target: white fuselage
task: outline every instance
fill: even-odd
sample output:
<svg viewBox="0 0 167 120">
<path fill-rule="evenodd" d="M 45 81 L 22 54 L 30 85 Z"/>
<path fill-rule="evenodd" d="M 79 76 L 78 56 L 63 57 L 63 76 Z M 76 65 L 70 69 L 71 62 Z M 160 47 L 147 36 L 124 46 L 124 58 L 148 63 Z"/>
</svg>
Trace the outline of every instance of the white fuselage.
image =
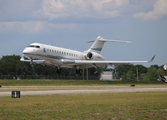
<svg viewBox="0 0 167 120">
<path fill-rule="evenodd" d="M 78 60 L 89 60 L 104 61 L 104 59 L 100 54 L 93 52 L 91 52 L 91 58 L 88 58 L 87 54 L 88 56 L 89 51 L 82 52 L 74 50 L 67 49 L 59 47 L 43 44 L 37 43 L 33 43 L 31 44 L 23 50 L 23 54 L 33 59 L 45 60 L 45 64 L 52 65 L 60 67 L 66 67 L 73 68 L 74 66 L 74 64 L 68 64 L 68 65 L 63 63 L 63 59 L 64 60 L 68 61 L 67 60 L 71 61 Z M 75 67 L 83 68 L 83 66 L 79 66 L 75 65 Z M 88 68 L 88 66 L 84 66 L 87 68 Z"/>
</svg>

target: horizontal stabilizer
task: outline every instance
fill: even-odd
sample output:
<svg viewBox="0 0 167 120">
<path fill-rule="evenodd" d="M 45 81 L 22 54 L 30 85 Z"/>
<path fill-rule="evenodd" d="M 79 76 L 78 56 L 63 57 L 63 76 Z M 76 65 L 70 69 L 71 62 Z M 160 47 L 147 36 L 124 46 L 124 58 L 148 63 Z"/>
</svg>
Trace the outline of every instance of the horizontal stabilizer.
<svg viewBox="0 0 167 120">
<path fill-rule="evenodd" d="M 127 43 L 133 43 L 131 41 L 127 41 L 117 40 L 105 39 L 100 36 L 97 37 L 98 41 L 105 42 L 114 42 Z M 89 43 L 97 41 L 95 40 L 91 40 L 89 41 L 87 42 Z"/>
</svg>

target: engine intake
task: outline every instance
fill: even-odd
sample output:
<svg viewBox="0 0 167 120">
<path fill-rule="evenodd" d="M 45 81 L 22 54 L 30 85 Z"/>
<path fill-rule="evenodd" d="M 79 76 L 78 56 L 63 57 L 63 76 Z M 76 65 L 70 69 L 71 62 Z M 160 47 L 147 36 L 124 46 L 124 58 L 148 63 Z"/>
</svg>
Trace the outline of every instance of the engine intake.
<svg viewBox="0 0 167 120">
<path fill-rule="evenodd" d="M 93 59 L 93 53 L 89 52 L 86 56 L 86 59 L 90 60 Z"/>
<path fill-rule="evenodd" d="M 104 59 L 100 54 L 93 52 L 89 52 L 85 54 L 85 59 L 88 60 L 104 60 Z"/>
</svg>

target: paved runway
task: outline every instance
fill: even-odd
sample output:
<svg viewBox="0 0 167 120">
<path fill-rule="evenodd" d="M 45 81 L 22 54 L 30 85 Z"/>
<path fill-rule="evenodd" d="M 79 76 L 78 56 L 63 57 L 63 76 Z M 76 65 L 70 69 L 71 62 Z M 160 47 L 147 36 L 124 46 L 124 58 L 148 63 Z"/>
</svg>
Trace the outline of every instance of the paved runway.
<svg viewBox="0 0 167 120">
<path fill-rule="evenodd" d="M 85 90 L 86 89 L 82 90 L 49 90 L 33 91 L 20 91 L 21 96 L 32 95 L 49 95 L 64 94 L 91 94 L 106 93 L 122 93 L 127 92 L 125 93 L 130 92 L 167 92 L 167 88 L 142 88 L 130 87 L 128 88 L 114 88 L 108 89 L 110 88 L 105 89 L 101 89 Z M 0 96 L 11 96 L 11 91 L 9 92 L 0 92 Z"/>
</svg>

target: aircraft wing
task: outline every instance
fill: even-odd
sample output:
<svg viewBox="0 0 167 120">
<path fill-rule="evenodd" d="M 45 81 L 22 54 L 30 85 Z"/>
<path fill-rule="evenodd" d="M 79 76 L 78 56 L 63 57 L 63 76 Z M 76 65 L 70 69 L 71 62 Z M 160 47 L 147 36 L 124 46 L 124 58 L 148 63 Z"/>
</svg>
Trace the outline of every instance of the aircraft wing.
<svg viewBox="0 0 167 120">
<path fill-rule="evenodd" d="M 84 65 L 84 64 L 88 66 L 88 65 L 99 66 L 113 65 L 117 65 L 115 66 L 119 65 L 123 65 L 137 63 L 143 63 L 152 62 L 154 60 L 155 56 L 155 54 L 150 60 L 146 61 L 96 61 L 88 60 L 90 61 L 86 60 L 73 60 L 75 61 L 71 60 L 64 60 L 63 63 L 66 64 L 71 64 Z"/>
<path fill-rule="evenodd" d="M 60 60 L 62 64 L 61 67 L 67 67 L 78 66 L 82 66 L 82 68 L 86 68 L 95 67 L 101 66 L 101 67 L 109 65 L 114 65 L 118 66 L 119 65 L 123 65 L 137 63 L 143 63 L 152 62 L 154 60 L 155 56 L 155 54 L 150 60 L 146 61 L 102 61 L 86 60 L 76 60 L 62 59 Z M 23 57 L 19 60 L 25 62 L 30 62 L 30 64 L 35 63 L 40 64 L 55 65 L 55 67 L 57 63 L 56 61 L 44 60 L 25 60 Z"/>
</svg>

